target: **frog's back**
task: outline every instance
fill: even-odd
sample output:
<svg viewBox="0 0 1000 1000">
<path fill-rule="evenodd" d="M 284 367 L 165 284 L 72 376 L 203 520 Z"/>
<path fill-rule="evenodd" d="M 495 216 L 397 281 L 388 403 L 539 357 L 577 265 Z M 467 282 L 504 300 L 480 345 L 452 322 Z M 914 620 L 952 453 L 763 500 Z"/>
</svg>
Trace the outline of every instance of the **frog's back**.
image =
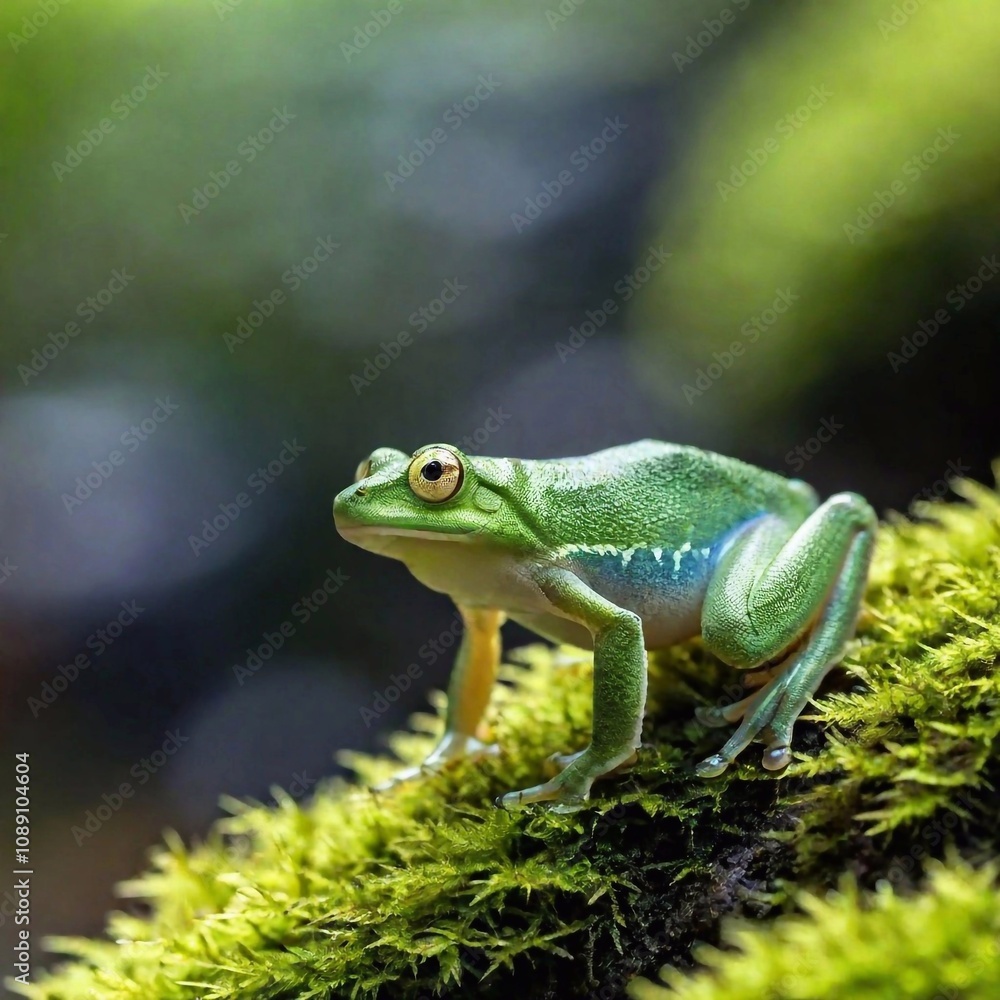
<svg viewBox="0 0 1000 1000">
<path fill-rule="evenodd" d="M 713 544 L 735 528 L 766 512 L 794 520 L 804 518 L 816 505 L 816 495 L 809 486 L 722 455 L 689 446 L 646 440 L 608 449 L 583 457 L 535 463 L 526 462 L 542 500 L 535 507 L 540 540 L 552 546 L 613 547 L 623 551 L 640 545 L 675 550 L 685 545 L 700 548 Z"/>
<path fill-rule="evenodd" d="M 641 617 L 646 648 L 660 648 L 699 632 L 701 603 L 715 564 L 729 542 L 744 526 L 765 514 L 773 514 L 799 524 L 817 504 L 816 494 L 808 485 L 773 474 L 734 459 L 691 447 L 648 440 L 613 448 L 588 456 L 551 462 L 522 463 L 536 493 L 533 528 L 549 561 L 566 567 L 604 597 Z M 554 615 L 514 614 L 515 620 L 555 640 L 589 645 L 587 631 Z"/>
</svg>

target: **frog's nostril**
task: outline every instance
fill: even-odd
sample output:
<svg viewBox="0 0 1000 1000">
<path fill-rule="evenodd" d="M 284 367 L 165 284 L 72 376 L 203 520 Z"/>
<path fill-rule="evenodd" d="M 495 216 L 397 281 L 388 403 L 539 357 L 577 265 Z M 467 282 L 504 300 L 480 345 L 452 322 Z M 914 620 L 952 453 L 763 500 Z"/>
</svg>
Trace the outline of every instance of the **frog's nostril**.
<svg viewBox="0 0 1000 1000">
<path fill-rule="evenodd" d="M 362 487 L 358 487 L 355 491 L 355 496 L 364 496 L 366 492 L 366 489 Z"/>
</svg>

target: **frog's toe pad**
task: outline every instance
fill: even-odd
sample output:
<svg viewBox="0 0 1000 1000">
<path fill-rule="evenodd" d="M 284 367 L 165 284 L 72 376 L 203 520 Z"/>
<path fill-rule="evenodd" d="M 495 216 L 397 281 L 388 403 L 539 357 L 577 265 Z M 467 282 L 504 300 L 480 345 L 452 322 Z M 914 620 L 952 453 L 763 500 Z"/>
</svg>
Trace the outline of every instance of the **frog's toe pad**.
<svg viewBox="0 0 1000 1000">
<path fill-rule="evenodd" d="M 522 790 L 510 792 L 500 796 L 495 801 L 497 806 L 504 809 L 517 809 L 534 803 L 553 802 L 552 812 L 571 812 L 581 809 L 588 797 L 588 792 L 571 790 L 557 779 Z"/>
<path fill-rule="evenodd" d="M 762 758 L 762 766 L 769 771 L 780 771 L 787 767 L 792 761 L 791 749 L 787 746 L 772 746 L 765 751 Z"/>
<path fill-rule="evenodd" d="M 731 762 L 721 754 L 715 754 L 698 763 L 695 768 L 695 772 L 698 777 L 705 778 L 713 778 L 722 775 L 728 768 Z"/>
</svg>

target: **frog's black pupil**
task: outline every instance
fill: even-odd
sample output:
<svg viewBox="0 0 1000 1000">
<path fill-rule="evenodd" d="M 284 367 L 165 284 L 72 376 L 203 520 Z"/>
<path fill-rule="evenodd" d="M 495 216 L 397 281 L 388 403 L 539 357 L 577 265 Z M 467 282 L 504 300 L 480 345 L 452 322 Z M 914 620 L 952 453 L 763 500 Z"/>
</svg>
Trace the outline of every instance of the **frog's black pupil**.
<svg viewBox="0 0 1000 1000">
<path fill-rule="evenodd" d="M 430 482 L 434 482 L 440 479 L 444 471 L 441 462 L 434 460 L 426 464 L 422 470 L 422 475 L 424 479 Z"/>
</svg>

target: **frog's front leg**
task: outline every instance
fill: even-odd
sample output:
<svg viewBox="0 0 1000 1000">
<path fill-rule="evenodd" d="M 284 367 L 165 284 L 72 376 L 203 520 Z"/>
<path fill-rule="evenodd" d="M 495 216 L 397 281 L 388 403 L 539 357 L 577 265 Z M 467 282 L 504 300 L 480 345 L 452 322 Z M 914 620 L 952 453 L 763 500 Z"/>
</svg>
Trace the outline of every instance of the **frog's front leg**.
<svg viewBox="0 0 1000 1000">
<path fill-rule="evenodd" d="M 567 617 L 587 627 L 593 635 L 594 651 L 593 729 L 591 743 L 581 752 L 561 757 L 555 762 L 564 768 L 551 780 L 524 790 L 511 792 L 497 798 L 498 805 L 512 807 L 543 801 L 554 801 L 556 811 L 574 811 L 588 798 L 593 781 L 632 762 L 639 746 L 646 692 L 647 669 L 641 621 L 636 615 L 609 602 L 567 570 L 548 569 L 538 571 L 535 581 L 550 604 Z"/>
<path fill-rule="evenodd" d="M 762 765 L 771 770 L 781 769 L 791 761 L 790 746 L 794 723 L 829 669 L 838 661 L 854 630 L 864 589 L 878 519 L 867 503 L 857 494 L 843 493 L 831 497 L 794 530 L 776 517 L 768 516 L 750 526 L 723 556 L 709 584 L 702 615 L 702 633 L 706 646 L 730 664 L 747 670 L 786 655 L 782 669 L 755 694 L 733 705 L 700 712 L 699 717 L 710 725 L 744 720 L 720 752 L 698 764 L 697 773 L 703 777 L 719 776 L 750 742 L 759 736 L 767 743 Z"/>
<path fill-rule="evenodd" d="M 498 673 L 502 652 L 500 630 L 506 618 L 503 612 L 490 608 L 460 606 L 458 610 L 463 620 L 464 629 L 449 684 L 444 733 L 440 742 L 420 765 L 402 770 L 392 777 L 383 788 L 413 778 L 426 771 L 440 770 L 450 761 L 463 757 L 482 757 L 496 753 L 496 747 L 480 740 L 480 725 Z"/>
</svg>

